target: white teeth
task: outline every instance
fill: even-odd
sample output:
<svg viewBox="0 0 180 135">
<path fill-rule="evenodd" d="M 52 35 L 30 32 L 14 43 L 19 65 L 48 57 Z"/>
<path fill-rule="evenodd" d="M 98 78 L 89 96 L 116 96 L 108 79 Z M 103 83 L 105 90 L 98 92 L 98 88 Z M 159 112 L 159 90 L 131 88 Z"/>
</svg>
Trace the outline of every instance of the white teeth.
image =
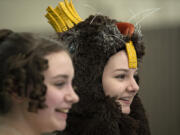
<svg viewBox="0 0 180 135">
<path fill-rule="evenodd" d="M 120 98 L 120 100 L 124 100 L 129 101 L 131 99 L 129 98 Z"/>
<path fill-rule="evenodd" d="M 69 111 L 69 109 L 54 109 L 58 112 L 68 113 Z"/>
</svg>

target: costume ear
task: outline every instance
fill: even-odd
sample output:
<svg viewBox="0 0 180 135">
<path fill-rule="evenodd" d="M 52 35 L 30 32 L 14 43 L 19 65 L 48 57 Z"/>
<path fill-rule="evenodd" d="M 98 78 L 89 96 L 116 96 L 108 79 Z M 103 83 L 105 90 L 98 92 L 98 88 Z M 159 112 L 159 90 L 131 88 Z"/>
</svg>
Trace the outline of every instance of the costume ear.
<svg viewBox="0 0 180 135">
<path fill-rule="evenodd" d="M 116 24 L 119 30 L 123 35 L 128 36 L 126 35 L 132 36 L 132 34 L 133 34 L 135 29 L 133 24 L 125 22 L 120 22 Z"/>
</svg>

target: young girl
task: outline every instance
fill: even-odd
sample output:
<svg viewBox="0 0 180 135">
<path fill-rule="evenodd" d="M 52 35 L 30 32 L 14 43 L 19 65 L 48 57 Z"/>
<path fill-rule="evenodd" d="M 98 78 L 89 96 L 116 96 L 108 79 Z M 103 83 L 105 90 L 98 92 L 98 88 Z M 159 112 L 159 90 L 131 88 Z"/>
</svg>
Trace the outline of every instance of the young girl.
<svg viewBox="0 0 180 135">
<path fill-rule="evenodd" d="M 46 132 L 51 132 L 55 130 L 64 130 L 66 126 L 67 113 L 74 103 L 78 102 L 79 98 L 75 93 L 72 87 L 72 82 L 74 75 L 74 71 L 71 59 L 69 55 L 62 46 L 62 44 L 51 40 L 36 36 L 32 34 L 28 33 L 16 33 L 9 30 L 0 30 L 0 66 L 1 64 L 0 79 L 0 135 L 39 135 Z"/>
<path fill-rule="evenodd" d="M 150 133 L 148 121 L 142 104 L 138 94 L 139 88 L 138 65 L 144 54 L 144 47 L 141 34 L 140 29 L 135 28 L 133 24 L 120 22 L 111 19 L 105 16 L 98 15 L 96 16 L 91 16 L 74 27 L 65 32 L 59 34 L 59 39 L 65 41 L 69 46 L 70 50 L 73 54 L 73 58 L 76 70 L 74 83 L 81 101 L 74 106 L 70 112 L 68 120 L 68 126 L 64 132 L 60 132 L 57 134 L 70 135 L 149 135 Z"/>
</svg>

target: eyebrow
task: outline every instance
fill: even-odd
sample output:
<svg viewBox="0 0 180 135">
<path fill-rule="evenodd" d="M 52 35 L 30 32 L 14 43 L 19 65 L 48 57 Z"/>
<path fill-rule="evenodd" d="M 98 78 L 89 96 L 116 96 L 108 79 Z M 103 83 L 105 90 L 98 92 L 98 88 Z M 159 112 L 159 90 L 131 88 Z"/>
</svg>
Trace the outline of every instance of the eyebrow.
<svg viewBox="0 0 180 135">
<path fill-rule="evenodd" d="M 120 68 L 122 69 L 117 69 L 112 72 L 122 71 L 127 72 L 131 69 Z M 137 68 L 135 72 L 139 71 L 138 70 Z"/>
<path fill-rule="evenodd" d="M 128 69 L 116 69 L 112 72 L 121 71 L 128 72 L 130 70 Z"/>
<path fill-rule="evenodd" d="M 62 74 L 61 74 L 60 75 L 54 76 L 53 79 L 61 78 L 66 79 L 70 76 Z"/>
</svg>

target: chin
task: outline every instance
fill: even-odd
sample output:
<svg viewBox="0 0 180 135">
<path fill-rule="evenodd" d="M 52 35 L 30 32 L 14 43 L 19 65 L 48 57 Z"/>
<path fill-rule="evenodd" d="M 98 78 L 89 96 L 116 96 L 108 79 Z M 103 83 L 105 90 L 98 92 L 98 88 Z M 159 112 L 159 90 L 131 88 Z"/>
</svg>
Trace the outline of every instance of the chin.
<svg viewBox="0 0 180 135">
<path fill-rule="evenodd" d="M 59 131 L 63 131 L 66 127 L 66 121 L 55 121 L 51 122 L 51 124 L 49 126 L 49 128 L 48 132 Z"/>
<path fill-rule="evenodd" d="M 56 130 L 63 131 L 66 127 L 66 122 L 61 122 L 59 125 L 59 127 L 58 125 Z"/>
<path fill-rule="evenodd" d="M 122 113 L 127 114 L 127 115 L 130 114 L 130 107 L 122 107 Z"/>
</svg>

